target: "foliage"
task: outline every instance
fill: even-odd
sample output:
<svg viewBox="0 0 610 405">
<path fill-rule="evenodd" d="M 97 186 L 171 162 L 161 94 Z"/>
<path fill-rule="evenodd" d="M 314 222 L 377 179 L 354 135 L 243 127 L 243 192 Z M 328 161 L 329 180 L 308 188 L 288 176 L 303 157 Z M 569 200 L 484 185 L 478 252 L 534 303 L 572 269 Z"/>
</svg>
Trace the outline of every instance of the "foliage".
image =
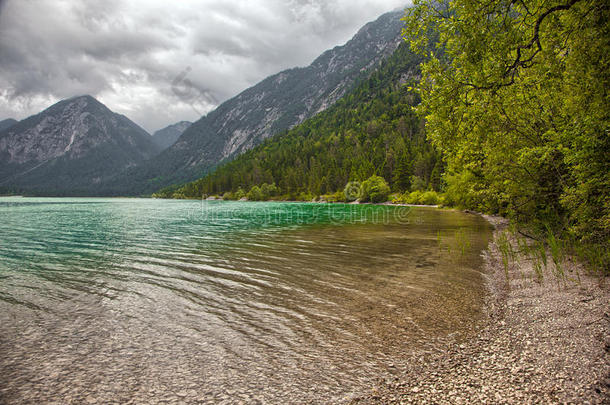
<svg viewBox="0 0 610 405">
<path fill-rule="evenodd" d="M 321 201 L 330 202 L 328 203 L 345 202 L 350 202 L 346 200 L 345 193 L 340 191 L 334 193 L 321 196 Z"/>
<path fill-rule="evenodd" d="M 248 200 L 253 201 L 266 201 L 278 195 L 279 191 L 275 184 L 276 183 L 271 184 L 263 183 L 260 187 L 255 185 L 250 190 L 245 196 Z M 242 197 L 237 199 L 243 198 L 243 190 L 242 192 Z M 236 195 L 239 194 L 239 189 Z"/>
<path fill-rule="evenodd" d="M 246 198 L 246 192 L 240 187 L 235 193 L 235 198 L 236 200 L 240 200 L 244 198 Z"/>
<path fill-rule="evenodd" d="M 610 86 L 610 3 L 593 0 L 453 0 L 417 0 L 407 16 L 405 33 L 413 50 L 431 57 L 422 65 L 422 78 L 418 89 L 422 99 L 418 112 L 425 117 L 428 136 L 442 152 L 448 164 L 447 199 L 452 204 L 484 211 L 501 213 L 544 234 L 549 223 L 554 233 L 574 236 L 577 242 L 597 245 L 600 250 L 607 250 L 610 237 L 610 109 L 608 93 Z M 435 50 L 430 55 L 430 42 L 438 40 Z"/>
<path fill-rule="evenodd" d="M 420 203 L 426 205 L 436 205 L 440 203 L 442 199 L 439 196 L 435 191 L 427 191 L 422 194 L 420 199 Z"/>
<path fill-rule="evenodd" d="M 234 201 L 239 200 L 243 198 L 246 198 L 246 194 L 247 194 L 243 189 L 239 188 L 238 190 L 234 192 L 232 191 L 226 192 L 222 195 L 222 199 L 225 200 L 230 201 Z"/>
<path fill-rule="evenodd" d="M 391 191 L 389 186 L 385 180 L 379 176 L 373 175 L 364 181 L 361 186 L 361 201 L 366 202 L 378 203 L 382 202 L 386 202 Z"/>
<path fill-rule="evenodd" d="M 261 190 L 258 186 L 253 186 L 247 194 L 246 198 L 250 201 L 262 201 L 264 200 L 264 196 Z"/>
<path fill-rule="evenodd" d="M 410 204 L 419 205 L 438 205 L 443 203 L 444 201 L 443 197 L 438 193 L 434 191 L 426 191 L 424 192 L 417 190 L 410 193 L 399 194 L 394 197 L 393 200 L 394 203 Z"/>
<path fill-rule="evenodd" d="M 343 191 L 344 198 L 346 202 L 352 202 L 357 200 L 361 198 L 361 185 L 359 182 L 355 181 L 351 181 L 346 184 L 346 185 Z"/>
<path fill-rule="evenodd" d="M 438 153 L 426 139 L 422 129 L 422 122 L 411 108 L 419 103 L 419 99 L 407 85 L 409 80 L 413 82 L 421 59 L 408 50 L 408 44 L 404 44 L 372 74 L 332 107 L 291 130 L 269 139 L 262 144 L 231 161 L 221 165 L 212 173 L 181 188 L 180 192 L 185 195 L 195 197 L 207 194 L 221 194 L 241 188 L 249 190 L 256 185 L 276 183 L 280 195 L 292 200 L 303 200 L 308 197 L 332 194 L 344 190 L 349 181 L 361 182 L 374 175 L 383 177 L 391 189 L 396 192 L 409 191 L 413 176 L 417 176 L 424 189 L 440 187 L 440 174 L 443 170 L 443 164 Z"/>
</svg>

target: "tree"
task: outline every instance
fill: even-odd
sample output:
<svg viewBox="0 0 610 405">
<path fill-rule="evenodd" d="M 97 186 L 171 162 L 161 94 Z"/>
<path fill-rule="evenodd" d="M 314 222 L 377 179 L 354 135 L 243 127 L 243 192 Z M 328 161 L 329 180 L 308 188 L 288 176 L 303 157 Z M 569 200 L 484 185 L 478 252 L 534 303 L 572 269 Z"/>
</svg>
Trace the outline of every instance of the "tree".
<svg viewBox="0 0 610 405">
<path fill-rule="evenodd" d="M 373 175 L 363 182 L 361 186 L 361 198 L 363 202 L 367 202 L 378 203 L 387 201 L 391 190 L 385 179 L 379 176 Z"/>
<path fill-rule="evenodd" d="M 253 186 L 247 194 L 247 199 L 251 201 L 260 201 L 264 200 L 264 198 L 263 194 L 258 186 Z"/>
<path fill-rule="evenodd" d="M 405 34 L 413 49 L 431 57 L 422 67 L 422 78 L 418 89 L 422 99 L 418 112 L 425 118 L 428 136 L 443 153 L 448 164 L 447 190 L 457 189 L 449 182 L 461 181 L 460 202 L 477 204 L 471 208 L 502 213 L 535 227 L 550 223 L 557 231 L 570 233 L 583 241 L 608 244 L 610 232 L 610 155 L 610 109 L 608 93 L 610 86 L 610 15 L 608 2 L 588 0 L 416 0 L 414 8 L 407 14 Z"/>
<path fill-rule="evenodd" d="M 277 196 L 279 191 L 274 183 L 270 184 L 264 183 L 260 186 L 261 198 L 263 200 L 268 200 L 272 197 Z"/>
<path fill-rule="evenodd" d="M 434 186 L 429 184 L 435 164 L 440 160 L 439 152 L 426 140 L 421 121 L 412 109 L 419 101 L 418 97 L 409 87 L 415 83 L 421 58 L 409 50 L 408 44 L 402 43 L 392 56 L 384 61 L 377 71 L 371 73 L 372 86 L 366 78 L 350 94 L 339 100 L 333 106 L 299 125 L 267 140 L 260 145 L 230 161 L 220 165 L 206 176 L 179 189 L 182 194 L 190 196 L 192 192 L 221 195 L 229 191 L 235 192 L 239 186 L 248 191 L 255 185 L 262 189 L 264 183 L 277 185 L 283 195 L 277 198 L 297 199 L 304 195 L 325 195 L 344 191 L 344 187 L 349 180 L 361 182 L 374 174 L 382 176 L 395 192 L 408 191 L 414 170 L 413 157 L 420 155 L 418 169 L 422 177 L 424 190 Z"/>
</svg>

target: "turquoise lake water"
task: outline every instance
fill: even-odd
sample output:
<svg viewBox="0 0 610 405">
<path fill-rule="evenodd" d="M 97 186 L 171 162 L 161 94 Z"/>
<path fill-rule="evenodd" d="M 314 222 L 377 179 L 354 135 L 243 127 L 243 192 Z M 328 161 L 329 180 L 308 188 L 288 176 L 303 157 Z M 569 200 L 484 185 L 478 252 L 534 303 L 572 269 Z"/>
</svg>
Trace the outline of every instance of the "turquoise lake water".
<svg viewBox="0 0 610 405">
<path fill-rule="evenodd" d="M 481 256 L 492 230 L 482 217 L 428 208 L 329 204 L 175 201 L 144 199 L 67 199 L 3 197 L 0 206 L 0 402 L 111 402 L 262 403 L 315 403 L 342 402 L 369 390 L 378 377 L 399 373 L 401 361 L 409 352 L 434 349 L 435 343 L 471 334 L 480 316 L 485 291 Z"/>
</svg>

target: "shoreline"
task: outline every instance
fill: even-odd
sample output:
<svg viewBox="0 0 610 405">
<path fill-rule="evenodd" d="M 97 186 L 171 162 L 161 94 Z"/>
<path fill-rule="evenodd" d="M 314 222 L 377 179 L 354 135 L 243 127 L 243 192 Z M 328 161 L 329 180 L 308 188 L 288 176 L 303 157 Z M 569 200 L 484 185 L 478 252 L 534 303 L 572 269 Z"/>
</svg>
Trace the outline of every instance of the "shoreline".
<svg viewBox="0 0 610 405">
<path fill-rule="evenodd" d="M 602 404 L 610 402 L 610 289 L 604 280 L 587 275 L 580 265 L 569 260 L 565 263 L 574 275 L 577 271 L 580 283 L 575 279 L 559 285 L 549 270 L 545 271 L 543 281 L 538 284 L 531 261 L 518 255 L 508 270 L 508 283 L 501 255 L 496 240 L 509 223 L 505 218 L 483 215 L 494 227 L 493 236 L 485 253 L 484 277 L 488 292 L 484 304 L 485 317 L 475 334 L 460 342 L 448 343 L 433 353 L 414 353 L 404 360 L 404 371 L 392 381 L 380 381 L 368 395 L 351 399 L 351 404 L 448 403 L 456 404 L 479 403 L 487 404 L 574 403 Z"/>
<path fill-rule="evenodd" d="M 175 201 L 194 201 L 217 202 L 237 202 L 260 203 L 282 203 L 315 204 L 320 205 L 324 204 L 365 205 L 386 206 L 427 208 L 446 209 L 455 210 L 456 208 L 439 205 L 414 204 L 400 203 L 394 203 L 389 201 L 380 203 L 362 202 L 342 202 L 320 201 L 279 200 L 265 200 L 261 201 L 247 200 L 224 200 L 220 198 L 216 199 L 182 198 L 163 198 L 147 196 L 111 196 L 107 197 L 103 196 L 38 196 L 16 195 L 0 195 L 3 198 L 42 198 L 93 199 L 143 199 Z M 465 213 L 473 214 L 473 212 L 466 210 Z"/>
</svg>

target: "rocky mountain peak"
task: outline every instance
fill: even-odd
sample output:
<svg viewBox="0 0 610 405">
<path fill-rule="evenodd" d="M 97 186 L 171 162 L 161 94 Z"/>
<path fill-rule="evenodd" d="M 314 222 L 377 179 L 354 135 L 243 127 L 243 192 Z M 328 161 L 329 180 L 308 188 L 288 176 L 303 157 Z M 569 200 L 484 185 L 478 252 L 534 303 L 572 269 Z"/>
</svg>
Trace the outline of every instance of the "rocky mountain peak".
<svg viewBox="0 0 610 405">
<path fill-rule="evenodd" d="M 152 192 L 167 185 L 192 180 L 224 160 L 229 159 L 254 147 L 267 138 L 297 125 L 331 106 L 353 88 L 356 83 L 367 78 L 381 62 L 395 51 L 402 40 L 402 11 L 393 11 L 366 25 L 348 42 L 325 52 L 306 67 L 289 69 L 269 77 L 222 104 L 217 108 L 188 127 L 174 144 L 140 168 L 117 178 L 113 186 L 119 186 L 123 183 L 132 184 L 135 177 L 142 186 L 140 192 Z"/>
<path fill-rule="evenodd" d="M 10 118 L 2 120 L 0 120 L 0 132 L 1 132 L 6 129 L 7 129 L 17 123 L 18 121 L 14 119 Z"/>
<path fill-rule="evenodd" d="M 19 122 L 0 132 L 0 188 L 8 184 L 33 190 L 47 187 L 44 183 L 58 181 L 59 174 L 54 175 L 54 171 L 58 170 L 64 178 L 66 184 L 89 184 L 93 181 L 100 181 L 105 176 L 134 165 L 152 157 L 161 150 L 153 143 L 150 134 L 122 115 L 114 113 L 103 104 L 88 94 L 60 101 L 40 113 Z"/>
</svg>

